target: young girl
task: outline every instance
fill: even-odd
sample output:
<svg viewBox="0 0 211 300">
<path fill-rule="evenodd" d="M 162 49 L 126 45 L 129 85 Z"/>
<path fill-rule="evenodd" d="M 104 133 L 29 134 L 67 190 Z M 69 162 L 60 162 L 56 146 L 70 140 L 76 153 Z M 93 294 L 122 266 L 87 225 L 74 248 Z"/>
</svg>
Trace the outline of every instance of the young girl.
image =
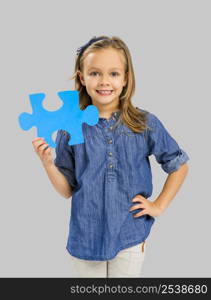
<svg viewBox="0 0 211 300">
<path fill-rule="evenodd" d="M 70 255 L 78 277 L 140 277 L 146 249 L 146 242 L 155 219 L 164 211 L 179 189 L 187 173 L 188 167 L 186 163 L 189 159 L 188 155 L 179 146 L 156 115 L 143 109 L 133 106 L 131 101 L 135 88 L 135 79 L 131 57 L 128 47 L 120 38 L 116 37 L 101 36 L 93 39 L 77 50 L 75 69 L 75 88 L 79 93 L 81 111 L 89 105 L 95 105 L 99 112 L 99 122 L 94 126 L 89 126 L 83 122 L 82 126 L 85 143 L 69 146 L 68 142 L 72 135 L 62 129 L 57 132 L 56 143 L 56 157 L 53 161 L 51 149 L 43 138 L 35 138 L 32 143 L 43 164 L 48 176 L 56 190 L 64 197 L 68 199 L 72 196 L 71 214 L 68 239 L 66 248 Z M 160 195 L 153 201 L 147 200 L 152 194 L 152 177 L 149 157 L 152 153 L 168 176 Z"/>
</svg>

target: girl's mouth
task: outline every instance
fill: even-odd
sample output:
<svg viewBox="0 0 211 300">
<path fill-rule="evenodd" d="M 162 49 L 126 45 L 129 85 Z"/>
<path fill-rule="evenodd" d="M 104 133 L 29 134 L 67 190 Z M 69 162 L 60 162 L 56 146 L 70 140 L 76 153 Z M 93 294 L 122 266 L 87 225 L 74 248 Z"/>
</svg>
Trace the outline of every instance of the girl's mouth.
<svg viewBox="0 0 211 300">
<path fill-rule="evenodd" d="M 106 96 L 111 95 L 113 91 L 114 90 L 96 90 L 96 91 L 99 95 Z"/>
</svg>

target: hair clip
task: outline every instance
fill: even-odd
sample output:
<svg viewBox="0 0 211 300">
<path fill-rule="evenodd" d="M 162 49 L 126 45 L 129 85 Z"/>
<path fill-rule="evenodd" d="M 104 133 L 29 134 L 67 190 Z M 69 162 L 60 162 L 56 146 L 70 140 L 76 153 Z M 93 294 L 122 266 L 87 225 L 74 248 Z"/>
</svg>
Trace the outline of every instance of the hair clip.
<svg viewBox="0 0 211 300">
<path fill-rule="evenodd" d="M 79 55 L 80 54 L 88 47 L 93 43 L 99 40 L 105 39 L 103 38 L 96 38 L 96 36 L 94 36 L 94 37 L 87 42 L 87 43 L 82 46 L 78 48 L 76 54 Z"/>
</svg>

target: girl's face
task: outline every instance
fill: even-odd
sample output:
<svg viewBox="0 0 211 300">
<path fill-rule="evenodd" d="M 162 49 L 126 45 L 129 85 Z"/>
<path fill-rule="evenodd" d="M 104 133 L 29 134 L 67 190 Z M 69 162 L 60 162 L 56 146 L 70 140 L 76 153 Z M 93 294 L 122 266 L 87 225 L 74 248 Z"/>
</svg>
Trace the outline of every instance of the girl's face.
<svg viewBox="0 0 211 300">
<path fill-rule="evenodd" d="M 79 70 L 79 75 L 81 83 L 85 86 L 88 93 L 92 100 L 92 104 L 98 107 L 110 107 L 115 108 L 119 106 L 119 97 L 121 93 L 123 88 L 126 84 L 126 79 L 124 65 L 124 56 L 121 52 L 117 50 L 112 48 L 106 49 L 101 49 L 94 52 L 88 54 L 84 60 L 83 68 L 83 74 Z"/>
</svg>

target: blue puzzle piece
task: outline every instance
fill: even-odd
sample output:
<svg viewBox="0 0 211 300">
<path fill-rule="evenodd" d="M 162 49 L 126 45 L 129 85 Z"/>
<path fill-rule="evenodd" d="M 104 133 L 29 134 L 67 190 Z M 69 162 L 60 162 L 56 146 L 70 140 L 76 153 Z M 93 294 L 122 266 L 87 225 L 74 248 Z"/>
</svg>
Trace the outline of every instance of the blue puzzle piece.
<svg viewBox="0 0 211 300">
<path fill-rule="evenodd" d="M 82 123 L 86 123 L 91 126 L 97 124 L 99 119 L 99 113 L 97 107 L 93 105 L 89 105 L 85 110 L 80 110 L 79 105 L 79 98 L 78 91 L 63 91 L 57 93 L 60 98 L 63 102 L 63 106 L 56 111 L 51 112 L 44 109 L 42 103 L 45 97 L 45 93 L 38 93 L 29 95 L 31 105 L 33 112 L 32 114 L 26 113 L 25 112 L 19 115 L 19 123 L 20 127 L 24 130 L 28 130 L 34 126 L 37 127 L 37 133 L 38 137 L 44 137 L 49 146 L 55 149 L 56 145 L 52 139 L 52 133 L 58 130 L 62 129 L 70 133 L 71 137 L 68 143 L 70 145 L 74 145 L 84 143 L 84 140 L 82 128 Z"/>
</svg>

